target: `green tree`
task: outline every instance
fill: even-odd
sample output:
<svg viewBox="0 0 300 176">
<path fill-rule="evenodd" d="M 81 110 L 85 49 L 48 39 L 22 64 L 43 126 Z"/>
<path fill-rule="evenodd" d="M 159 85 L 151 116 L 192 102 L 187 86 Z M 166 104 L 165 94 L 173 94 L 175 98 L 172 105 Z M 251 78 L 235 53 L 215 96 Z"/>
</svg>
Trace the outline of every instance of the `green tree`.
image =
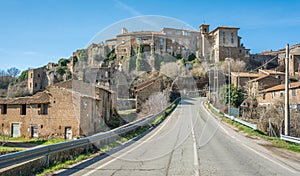
<svg viewBox="0 0 300 176">
<path fill-rule="evenodd" d="M 244 100 L 244 96 L 242 88 L 238 87 L 236 87 L 231 84 L 230 87 L 230 104 L 236 107 L 240 106 L 241 104 Z M 228 84 L 227 86 L 226 84 L 222 86 L 220 90 L 220 100 L 222 104 L 228 104 Z"/>
<path fill-rule="evenodd" d="M 135 70 L 136 66 L 136 62 L 135 57 L 130 57 L 128 62 L 129 66 L 129 71 Z"/>
<path fill-rule="evenodd" d="M 196 59 L 196 55 L 193 53 L 191 53 L 188 57 L 188 61 L 192 61 Z"/>
<path fill-rule="evenodd" d="M 24 81 L 28 79 L 28 70 L 26 70 L 22 72 L 18 78 L 18 80 L 19 82 Z"/>
<path fill-rule="evenodd" d="M 58 66 L 57 68 L 56 66 L 56 73 L 60 75 L 61 76 L 62 76 L 66 73 L 67 69 L 67 67 Z"/>
<path fill-rule="evenodd" d="M 83 49 L 79 51 L 79 56 L 78 54 L 79 58 L 78 57 L 79 61 L 81 61 L 86 62 L 88 59 L 88 54 L 86 49 Z"/>
<path fill-rule="evenodd" d="M 181 58 L 180 61 L 181 65 L 184 66 L 186 65 L 185 59 L 183 58 Z"/>
<path fill-rule="evenodd" d="M 183 58 L 181 54 L 177 54 L 176 57 L 177 60 L 179 60 Z"/>
<path fill-rule="evenodd" d="M 63 58 L 62 58 L 58 61 L 58 65 L 62 67 L 65 66 L 67 66 L 68 63 L 70 63 L 70 60 Z"/>
<path fill-rule="evenodd" d="M 141 47 L 139 47 L 136 60 L 136 71 L 145 71 L 145 66 L 146 62 L 145 64 L 146 61 L 142 58 L 142 54 Z"/>
</svg>

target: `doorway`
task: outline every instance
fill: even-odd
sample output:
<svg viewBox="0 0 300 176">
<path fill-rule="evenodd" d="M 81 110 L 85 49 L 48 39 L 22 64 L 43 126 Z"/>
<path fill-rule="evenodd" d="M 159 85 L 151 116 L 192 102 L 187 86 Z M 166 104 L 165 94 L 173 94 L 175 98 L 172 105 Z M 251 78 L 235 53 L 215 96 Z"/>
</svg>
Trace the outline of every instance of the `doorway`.
<svg viewBox="0 0 300 176">
<path fill-rule="evenodd" d="M 65 127 L 65 139 L 72 139 L 72 128 L 70 127 Z"/>
</svg>

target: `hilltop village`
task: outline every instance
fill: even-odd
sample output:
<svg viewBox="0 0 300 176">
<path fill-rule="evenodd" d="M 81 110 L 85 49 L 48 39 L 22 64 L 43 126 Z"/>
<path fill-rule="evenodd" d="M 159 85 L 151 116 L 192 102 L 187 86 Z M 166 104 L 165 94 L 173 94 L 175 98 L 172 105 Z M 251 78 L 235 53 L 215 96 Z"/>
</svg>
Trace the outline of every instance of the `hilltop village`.
<svg viewBox="0 0 300 176">
<path fill-rule="evenodd" d="M 221 108 L 225 106 L 227 102 L 222 101 L 222 88 L 229 82 L 227 70 L 230 70 L 230 81 L 234 90 L 242 92 L 237 100 L 232 100 L 231 106 L 239 110 L 238 114 L 245 119 L 258 124 L 264 131 L 269 132 L 267 122 L 273 124 L 274 134 L 280 134 L 281 130 L 280 110 L 284 98 L 285 64 L 285 48 L 277 51 L 266 51 L 250 55 L 250 50 L 243 45 L 238 27 L 220 26 L 212 30 L 208 24 L 201 24 L 198 31 L 169 28 L 164 28 L 160 31 L 129 31 L 124 27 L 115 38 L 92 44 L 86 48 L 75 51 L 70 58 L 62 58 L 56 63 L 49 63 L 45 66 L 24 71 L 21 78 L 17 79 L 9 85 L 8 89 L 2 91 L 0 101 L 0 134 L 14 137 L 59 137 L 70 139 L 88 136 L 111 129 L 135 120 L 152 112 L 157 112 L 178 97 L 193 96 L 207 96 L 212 103 Z M 299 137 L 300 133 L 296 123 L 300 107 L 300 84 L 299 80 L 300 56 L 300 45 L 292 45 L 290 49 L 289 71 L 290 75 L 290 97 L 292 121 L 291 133 Z M 272 117 L 271 122 L 266 117 Z M 230 58 L 229 63 L 225 58 Z M 265 112 L 264 117 L 261 112 Z"/>
</svg>

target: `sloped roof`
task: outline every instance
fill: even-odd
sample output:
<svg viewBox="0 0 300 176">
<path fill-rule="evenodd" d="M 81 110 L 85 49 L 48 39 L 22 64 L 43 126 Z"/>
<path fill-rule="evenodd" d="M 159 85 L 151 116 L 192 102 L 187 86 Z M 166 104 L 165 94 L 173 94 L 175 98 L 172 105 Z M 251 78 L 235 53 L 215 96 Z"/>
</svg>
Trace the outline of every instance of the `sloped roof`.
<svg viewBox="0 0 300 176">
<path fill-rule="evenodd" d="M 0 100 L 0 104 L 45 104 L 50 103 L 50 99 L 49 94 L 48 94 L 45 92 L 39 92 L 32 96 L 21 97 L 17 98 L 1 98 Z"/>
<path fill-rule="evenodd" d="M 285 75 L 285 73 L 283 72 L 281 72 L 273 70 L 259 70 L 259 71 L 269 75 L 272 74 L 276 74 Z"/>
<path fill-rule="evenodd" d="M 248 82 L 255 82 L 261 80 L 265 78 L 270 77 L 269 75 L 263 75 L 265 76 L 261 76 L 257 78 L 251 80 Z M 275 77 L 274 79 L 276 79 Z M 273 78 L 273 77 L 272 76 L 272 78 Z"/>
<path fill-rule="evenodd" d="M 269 88 L 261 91 L 262 92 L 267 92 L 278 91 L 285 90 L 285 84 L 282 84 L 272 87 Z M 300 88 L 300 82 L 292 82 L 294 83 L 290 83 L 290 89 L 293 89 Z"/>
<path fill-rule="evenodd" d="M 259 74 L 255 73 L 241 72 L 232 72 L 230 73 L 234 76 L 245 77 L 259 77 Z"/>
<path fill-rule="evenodd" d="M 162 76 L 158 76 L 158 77 L 152 79 L 148 81 L 142 83 L 134 87 L 135 91 L 139 91 L 151 85 L 157 81 L 162 78 Z"/>
</svg>

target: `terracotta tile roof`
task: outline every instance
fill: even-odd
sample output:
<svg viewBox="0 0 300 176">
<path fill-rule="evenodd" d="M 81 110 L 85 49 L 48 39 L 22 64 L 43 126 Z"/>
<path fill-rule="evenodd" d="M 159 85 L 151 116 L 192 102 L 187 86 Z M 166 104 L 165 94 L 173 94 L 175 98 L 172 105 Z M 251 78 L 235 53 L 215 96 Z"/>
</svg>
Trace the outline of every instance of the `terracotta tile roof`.
<svg viewBox="0 0 300 176">
<path fill-rule="evenodd" d="M 230 73 L 234 76 L 245 77 L 255 77 L 253 78 L 258 77 L 259 77 L 259 74 L 255 73 L 241 72 L 232 72 Z"/>
<path fill-rule="evenodd" d="M 32 96 L 21 97 L 17 98 L 1 98 L 0 100 L 0 104 L 45 104 L 50 103 L 50 99 L 48 94 L 45 92 L 39 92 Z"/>
<path fill-rule="evenodd" d="M 278 85 L 267 89 L 260 91 L 263 92 L 267 92 L 278 91 L 285 90 L 285 84 L 280 84 L 282 85 Z M 300 82 L 292 82 L 294 83 L 290 83 L 290 89 L 293 89 L 300 88 Z"/>
</svg>

